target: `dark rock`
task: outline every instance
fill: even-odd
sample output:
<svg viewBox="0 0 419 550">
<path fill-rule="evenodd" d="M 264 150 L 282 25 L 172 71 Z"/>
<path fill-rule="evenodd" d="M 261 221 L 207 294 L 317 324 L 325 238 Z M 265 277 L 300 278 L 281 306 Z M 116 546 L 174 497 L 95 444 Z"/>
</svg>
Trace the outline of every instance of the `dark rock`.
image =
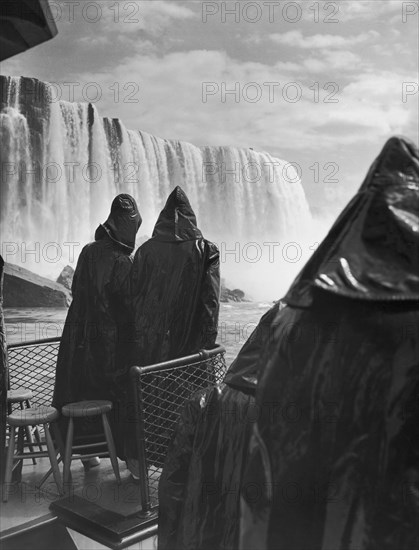
<svg viewBox="0 0 419 550">
<path fill-rule="evenodd" d="M 68 307 L 71 302 L 71 293 L 66 287 L 59 283 L 40 276 L 24 268 L 6 262 L 4 273 L 4 307 L 12 308 L 17 307 Z"/>
<path fill-rule="evenodd" d="M 74 270 L 71 266 L 67 265 L 62 271 L 57 279 L 57 283 L 61 284 L 66 288 L 71 291 L 71 287 L 74 274 Z"/>
<path fill-rule="evenodd" d="M 232 292 L 232 295 L 234 295 L 236 299 L 236 301 L 244 301 L 245 299 L 245 294 L 242 290 L 238 289 L 234 289 Z"/>
<path fill-rule="evenodd" d="M 221 288 L 220 301 L 224 303 L 231 302 L 231 301 L 236 302 L 245 302 L 250 301 L 246 297 L 244 292 L 242 290 L 238 289 L 231 290 L 226 287 L 224 279 L 221 279 Z"/>
</svg>

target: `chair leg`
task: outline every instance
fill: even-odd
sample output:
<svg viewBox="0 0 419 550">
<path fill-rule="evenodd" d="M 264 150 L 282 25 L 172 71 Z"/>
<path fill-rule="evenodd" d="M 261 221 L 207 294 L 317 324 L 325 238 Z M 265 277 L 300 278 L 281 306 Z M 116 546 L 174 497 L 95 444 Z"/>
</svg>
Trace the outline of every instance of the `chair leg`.
<svg viewBox="0 0 419 550">
<path fill-rule="evenodd" d="M 7 449 L 7 454 L 5 470 L 5 475 L 3 487 L 3 502 L 8 502 L 9 490 L 12 478 L 13 464 L 15 444 L 15 427 L 11 426 L 8 450 Z"/>
<path fill-rule="evenodd" d="M 102 414 L 102 419 L 105 436 L 110 456 L 112 466 L 118 483 L 121 483 L 119 468 L 113 437 L 107 417 L 106 413 Z"/>
<path fill-rule="evenodd" d="M 67 431 L 66 443 L 64 459 L 64 466 L 63 471 L 64 485 L 68 484 L 70 480 L 70 469 L 72 452 L 72 448 L 74 428 L 73 420 L 70 416 Z"/>
<path fill-rule="evenodd" d="M 60 473 L 59 471 L 55 448 L 52 440 L 48 425 L 44 423 L 44 429 L 47 447 L 50 461 L 55 482 L 61 496 L 63 493 L 63 486 Z"/>
</svg>

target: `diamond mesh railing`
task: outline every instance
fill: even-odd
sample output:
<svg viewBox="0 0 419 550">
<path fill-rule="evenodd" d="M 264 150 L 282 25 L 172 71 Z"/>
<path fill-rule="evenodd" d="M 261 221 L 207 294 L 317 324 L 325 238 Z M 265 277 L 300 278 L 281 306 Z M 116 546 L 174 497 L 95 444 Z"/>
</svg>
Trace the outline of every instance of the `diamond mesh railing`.
<svg viewBox="0 0 419 550">
<path fill-rule="evenodd" d="M 225 376 L 226 366 L 224 357 L 225 349 L 219 346 L 211 350 L 203 350 L 193 355 L 145 367 L 131 367 L 131 375 L 135 406 L 136 435 L 140 470 L 140 488 L 143 512 L 147 512 L 158 505 L 158 483 L 165 458 L 167 447 L 174 432 L 182 405 L 197 391 L 203 390 L 221 382 Z M 33 391 L 32 406 L 49 406 L 52 400 L 54 387 L 56 363 L 60 342 L 60 337 L 8 345 L 9 385 L 11 389 L 29 389 Z"/>
<path fill-rule="evenodd" d="M 147 512 L 158 506 L 158 483 L 165 458 L 167 448 L 176 427 L 182 405 L 197 391 L 206 389 L 220 383 L 223 379 L 226 371 L 226 366 L 224 357 L 225 351 L 224 347 L 219 346 L 211 350 L 205 350 L 193 355 L 146 367 L 132 367 L 131 373 L 136 411 L 138 458 L 140 470 L 140 490 L 142 502 L 142 512 Z"/>
<path fill-rule="evenodd" d="M 50 406 L 53 394 L 54 387 L 56 363 L 60 342 L 60 338 L 53 338 L 42 340 L 8 345 L 9 383 L 10 389 L 29 389 L 33 391 L 33 397 L 31 404 L 35 406 Z M 19 406 L 14 405 L 15 408 Z"/>
</svg>

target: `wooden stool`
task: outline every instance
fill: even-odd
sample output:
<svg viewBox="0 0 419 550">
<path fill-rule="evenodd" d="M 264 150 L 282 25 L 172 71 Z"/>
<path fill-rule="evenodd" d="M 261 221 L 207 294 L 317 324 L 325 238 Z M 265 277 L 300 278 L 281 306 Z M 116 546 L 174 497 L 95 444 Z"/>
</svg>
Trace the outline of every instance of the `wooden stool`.
<svg viewBox="0 0 419 550">
<path fill-rule="evenodd" d="M 58 418 L 59 414 L 55 408 L 51 407 L 33 407 L 14 412 L 7 417 L 7 423 L 11 429 L 6 461 L 5 474 L 5 478 L 3 490 L 3 501 L 7 502 L 9 494 L 9 490 L 12 477 L 14 460 L 22 460 L 36 456 L 41 457 L 49 457 L 50 462 L 55 481 L 60 494 L 63 494 L 63 487 L 54 446 L 50 433 L 48 424 Z M 39 451 L 37 452 L 24 453 L 23 450 L 24 445 L 23 440 L 23 429 L 30 426 L 37 426 L 42 425 L 44 429 L 48 452 Z M 15 445 L 16 427 L 19 431 L 18 452 L 14 456 Z M 28 442 L 26 446 L 32 446 Z"/>
<path fill-rule="evenodd" d="M 24 411 L 24 403 L 27 409 L 31 407 L 30 400 L 33 396 L 32 391 L 25 388 L 18 388 L 20 389 L 7 390 L 7 403 L 8 415 L 12 415 L 12 405 L 17 403 L 20 405 L 20 409 Z M 32 453 L 34 452 L 32 426 L 25 426 L 26 437 L 29 444 L 30 444 L 29 448 Z M 41 444 L 41 437 L 39 431 L 37 427 L 35 427 L 34 434 L 40 450 L 43 453 L 43 449 Z M 33 464 L 36 464 L 36 459 L 32 458 Z"/>
<path fill-rule="evenodd" d="M 97 456 L 104 456 L 109 453 L 112 466 L 114 472 L 118 483 L 121 482 L 117 457 L 113 438 L 107 416 L 107 413 L 112 410 L 112 402 L 105 400 L 99 400 L 97 401 L 84 401 L 68 404 L 62 407 L 62 412 L 63 416 L 69 417 L 69 421 L 66 440 L 64 462 L 64 484 L 68 483 L 70 479 L 70 471 L 71 461 L 75 458 L 91 458 Z M 85 418 L 100 415 L 102 418 L 102 422 L 108 450 L 108 453 L 93 453 L 74 456 L 72 451 L 82 448 L 97 447 L 97 443 L 73 446 L 74 425 L 73 418 Z"/>
</svg>

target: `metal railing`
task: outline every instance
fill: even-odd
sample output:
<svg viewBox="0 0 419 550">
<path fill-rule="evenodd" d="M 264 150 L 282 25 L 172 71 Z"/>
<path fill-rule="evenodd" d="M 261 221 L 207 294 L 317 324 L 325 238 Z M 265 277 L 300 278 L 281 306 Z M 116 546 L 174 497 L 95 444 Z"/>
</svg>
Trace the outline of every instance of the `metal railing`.
<svg viewBox="0 0 419 550">
<path fill-rule="evenodd" d="M 226 366 L 224 358 L 225 350 L 221 345 L 211 350 L 204 350 L 192 355 L 144 367 L 132 367 L 130 372 L 136 412 L 136 437 L 137 441 L 140 485 L 142 512 L 146 514 L 158 506 L 158 483 L 165 458 L 168 445 L 171 439 L 183 405 L 195 392 L 206 389 L 221 382 L 225 376 Z"/>
<path fill-rule="evenodd" d="M 158 364 L 142 367 L 132 367 L 130 373 L 134 395 L 136 439 L 140 472 L 140 493 L 143 513 L 146 514 L 158 506 L 158 483 L 165 458 L 167 447 L 173 434 L 182 406 L 196 391 L 203 390 L 221 382 L 225 375 L 226 367 L 224 358 L 225 350 L 221 345 L 211 350 L 203 350 L 194 354 Z M 60 337 L 8 345 L 9 381 L 10 387 L 14 389 L 25 388 L 33 390 L 32 404 L 36 406 L 49 406 L 53 397 L 56 363 L 60 341 Z"/>
<path fill-rule="evenodd" d="M 25 342 L 16 344 L 8 345 L 9 382 L 9 387 L 13 389 L 29 389 L 33 391 L 33 395 L 32 404 L 36 406 L 50 406 L 53 394 L 55 377 L 56 364 L 60 342 L 60 338 L 51 338 L 42 340 Z"/>
</svg>

